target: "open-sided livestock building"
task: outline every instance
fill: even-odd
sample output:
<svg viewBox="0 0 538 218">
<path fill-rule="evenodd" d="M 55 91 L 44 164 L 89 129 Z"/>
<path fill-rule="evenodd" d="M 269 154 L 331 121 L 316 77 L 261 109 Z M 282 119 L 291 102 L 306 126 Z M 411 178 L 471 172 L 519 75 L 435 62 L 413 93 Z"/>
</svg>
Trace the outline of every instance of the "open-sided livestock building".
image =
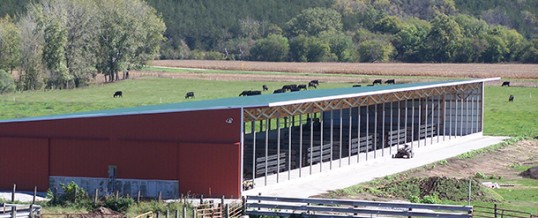
<svg viewBox="0 0 538 218">
<path fill-rule="evenodd" d="M 499 78 L 434 82 L 305 91 L 159 105 L 0 121 L 0 189 L 10 189 L 14 183 L 20 189 L 32 189 L 35 185 L 41 191 L 74 181 L 91 192 L 97 188 L 103 193 L 116 191 L 133 196 L 140 192 L 147 197 L 154 197 L 160 193 L 165 197 L 176 197 L 180 194 L 237 197 L 241 195 L 244 184 L 250 184 L 253 180 L 257 186 L 303 177 L 313 173 L 327 170 L 395 153 L 397 148 L 405 144 L 415 147 L 426 146 L 457 137 L 482 133 L 483 117 L 484 82 Z"/>
</svg>

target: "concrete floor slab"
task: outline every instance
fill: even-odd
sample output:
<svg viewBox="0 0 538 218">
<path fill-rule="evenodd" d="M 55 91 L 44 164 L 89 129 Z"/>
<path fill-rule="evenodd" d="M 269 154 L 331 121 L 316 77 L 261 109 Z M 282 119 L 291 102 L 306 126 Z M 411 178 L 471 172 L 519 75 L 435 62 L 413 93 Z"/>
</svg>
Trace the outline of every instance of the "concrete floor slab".
<svg viewBox="0 0 538 218">
<path fill-rule="evenodd" d="M 388 148 L 382 153 L 378 150 L 375 160 L 371 151 L 367 162 L 365 156 L 359 156 L 359 164 L 356 157 L 342 159 L 343 164 L 339 161 L 333 161 L 333 170 L 321 170 L 330 168 L 329 163 L 325 163 L 323 166 L 315 165 L 312 166 L 312 172 L 310 167 L 304 167 L 301 171 L 295 170 L 290 173 L 286 172 L 278 174 L 278 184 L 276 174 L 267 177 L 266 181 L 264 177 L 255 180 L 256 188 L 243 192 L 243 195 L 256 195 L 260 193 L 265 196 L 298 197 L 303 198 L 324 193 L 330 190 L 342 189 L 357 184 L 369 181 L 373 179 L 390 175 L 405 171 L 452 157 L 474 150 L 490 146 L 501 142 L 508 137 L 500 137 L 482 136 L 482 134 L 475 134 L 463 137 L 452 137 L 450 141 L 447 136 L 444 141 L 437 137 L 425 139 L 420 147 L 414 147 L 415 158 L 409 159 L 393 159 L 390 154 L 395 152 L 396 148 Z M 298 179 L 300 173 L 302 178 Z"/>
</svg>

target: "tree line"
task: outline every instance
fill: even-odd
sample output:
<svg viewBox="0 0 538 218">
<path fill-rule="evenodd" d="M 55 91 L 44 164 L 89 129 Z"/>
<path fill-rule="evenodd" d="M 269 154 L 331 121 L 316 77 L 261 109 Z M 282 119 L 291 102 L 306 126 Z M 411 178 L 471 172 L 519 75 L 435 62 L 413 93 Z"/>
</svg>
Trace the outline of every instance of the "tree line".
<svg viewBox="0 0 538 218">
<path fill-rule="evenodd" d="M 138 67 L 157 54 L 159 59 L 200 59 L 317 62 L 323 61 L 358 62 L 498 63 L 505 62 L 538 63 L 538 1 L 530 0 L 511 1 L 495 0 L 429 0 L 296 0 L 292 1 L 274 0 L 234 0 L 220 1 L 198 0 L 95 0 L 87 2 L 80 0 L 3 0 L 0 13 L 12 15 L 2 18 L 0 28 L 0 68 L 7 72 L 17 69 L 19 78 L 16 85 L 20 89 L 38 89 L 42 87 L 70 88 L 84 85 L 97 73 L 104 73 L 111 82 L 117 78 L 117 72 Z"/>
<path fill-rule="evenodd" d="M 160 59 L 209 59 L 313 62 L 323 61 L 366 62 L 453 62 L 458 63 L 481 62 L 489 63 L 510 62 L 537 63 L 538 42 L 536 38 L 538 33 L 537 1 L 524 1 L 510 2 L 497 0 L 493 1 L 435 0 L 430 1 L 416 0 L 299 0 L 292 2 L 273 0 L 258 0 L 248 1 L 236 0 L 224 1 L 172 0 L 148 0 L 148 4 L 154 6 L 162 15 L 168 27 L 161 50 Z"/>
<path fill-rule="evenodd" d="M 77 0 L 43 0 L 26 5 L 25 13 L 14 19 L 9 15 L 0 19 L 0 93 L 16 90 L 24 90 L 73 88 L 87 85 L 98 73 L 105 75 L 107 81 L 117 81 L 118 73 L 126 70 L 139 68 L 144 65 L 146 61 L 154 59 L 158 53 L 165 29 L 164 21 L 158 16 L 156 11 L 145 2 L 140 0 L 97 0 L 93 1 Z M 13 81 L 14 75 L 17 79 Z"/>
</svg>

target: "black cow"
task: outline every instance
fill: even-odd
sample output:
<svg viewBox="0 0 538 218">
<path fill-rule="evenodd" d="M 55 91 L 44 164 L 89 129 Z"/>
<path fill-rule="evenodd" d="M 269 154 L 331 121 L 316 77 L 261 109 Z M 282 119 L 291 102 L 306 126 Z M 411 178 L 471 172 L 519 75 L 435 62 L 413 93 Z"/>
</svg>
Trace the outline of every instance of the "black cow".
<svg viewBox="0 0 538 218">
<path fill-rule="evenodd" d="M 354 85 L 351 87 L 361 87 L 361 85 Z"/>
<path fill-rule="evenodd" d="M 390 79 L 390 80 L 385 81 L 385 84 L 395 84 L 395 80 L 394 79 Z"/>
<path fill-rule="evenodd" d="M 317 87 L 319 85 L 319 81 L 317 80 L 311 80 L 309 83 L 315 84 Z"/>
<path fill-rule="evenodd" d="M 195 97 L 194 92 L 187 92 L 185 95 L 185 99 L 190 98 L 194 98 Z"/>
<path fill-rule="evenodd" d="M 508 81 L 504 81 L 501 86 L 508 86 L 509 87 L 510 86 L 510 82 Z"/>
<path fill-rule="evenodd" d="M 310 87 L 317 88 L 317 84 L 311 81 L 311 82 L 308 83 L 308 87 Z"/>
<path fill-rule="evenodd" d="M 277 89 L 275 90 L 274 90 L 273 94 L 281 93 L 285 93 L 287 91 L 284 89 Z"/>
<path fill-rule="evenodd" d="M 380 84 L 381 85 L 382 84 L 382 80 L 381 79 L 377 79 L 373 81 L 372 85 Z"/>
<path fill-rule="evenodd" d="M 297 87 L 297 85 L 295 84 L 291 84 L 289 85 L 285 85 L 281 88 L 283 89 L 291 91 L 292 89 L 296 89 Z"/>
<path fill-rule="evenodd" d="M 307 90 L 307 85 L 305 84 L 301 84 L 303 85 L 299 85 L 296 87 L 300 90 Z"/>
<path fill-rule="evenodd" d="M 291 87 L 290 91 L 292 92 L 296 92 L 302 90 L 297 87 Z"/>
<path fill-rule="evenodd" d="M 113 96 L 114 98 L 118 97 L 122 97 L 122 91 L 116 91 Z"/>
<path fill-rule="evenodd" d="M 509 97 L 509 102 L 513 102 L 514 98 L 513 94 L 512 96 L 511 94 Z"/>
<path fill-rule="evenodd" d="M 238 95 L 241 96 L 250 96 L 257 95 L 261 95 L 261 91 L 256 91 L 246 90 L 242 92 Z"/>
<path fill-rule="evenodd" d="M 263 91 L 267 91 L 268 89 L 267 85 L 264 84 L 262 87 Z"/>
</svg>

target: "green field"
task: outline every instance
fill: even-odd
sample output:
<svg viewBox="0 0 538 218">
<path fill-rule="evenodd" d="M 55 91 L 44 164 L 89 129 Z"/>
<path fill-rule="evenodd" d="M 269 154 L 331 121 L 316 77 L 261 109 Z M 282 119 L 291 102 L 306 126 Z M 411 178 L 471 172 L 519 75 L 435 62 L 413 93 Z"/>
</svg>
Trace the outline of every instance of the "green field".
<svg viewBox="0 0 538 218">
<path fill-rule="evenodd" d="M 139 78 L 101 85 L 96 85 L 85 88 L 69 90 L 36 91 L 22 92 L 0 95 L 0 119 L 6 119 L 78 112 L 127 107 L 189 101 L 195 101 L 218 98 L 235 97 L 243 90 L 260 90 L 263 84 L 267 84 L 271 91 L 289 82 L 228 81 L 206 80 L 196 80 L 161 78 Z M 538 88 L 512 87 L 486 86 L 485 121 L 484 131 L 486 135 L 500 135 L 534 137 L 538 135 Z M 350 87 L 350 83 L 322 83 L 319 88 L 327 88 Z M 184 99 L 185 92 L 195 91 L 196 99 Z M 117 90 L 123 90 L 123 98 L 112 98 L 113 93 Z M 515 102 L 508 103 L 508 97 L 511 94 L 515 96 Z M 270 90 L 263 94 L 271 94 Z"/>
<path fill-rule="evenodd" d="M 526 87 L 490 87 L 486 86 L 485 91 L 485 110 L 484 115 L 485 117 L 484 134 L 489 135 L 519 136 L 528 137 L 534 137 L 538 136 L 538 88 Z M 514 95 L 515 97 L 514 102 L 508 102 L 509 95 Z"/>
</svg>

